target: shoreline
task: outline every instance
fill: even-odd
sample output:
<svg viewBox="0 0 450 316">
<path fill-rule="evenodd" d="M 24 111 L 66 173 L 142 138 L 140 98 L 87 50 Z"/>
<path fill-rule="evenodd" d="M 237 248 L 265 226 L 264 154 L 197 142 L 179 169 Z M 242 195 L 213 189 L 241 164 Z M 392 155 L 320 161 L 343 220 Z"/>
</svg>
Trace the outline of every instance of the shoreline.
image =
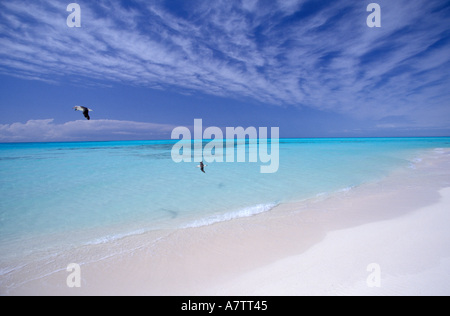
<svg viewBox="0 0 450 316">
<path fill-rule="evenodd" d="M 303 253 L 290 256 L 243 274 L 224 284 L 208 290 L 207 294 L 213 295 L 290 296 L 316 295 L 363 296 L 405 296 L 447 296 L 450 292 L 450 235 L 447 231 L 446 223 L 450 220 L 450 187 L 440 190 L 440 201 L 393 219 L 373 222 L 348 228 L 330 231 L 322 241 L 312 246 Z"/>
<path fill-rule="evenodd" d="M 436 150 L 415 163 L 415 167 L 397 172 L 381 181 L 365 184 L 351 190 L 305 202 L 279 205 L 270 211 L 253 216 L 240 218 L 205 226 L 158 232 L 149 232 L 139 235 L 126 237 L 106 249 L 104 244 L 78 249 L 71 255 L 72 261 L 57 260 L 52 264 L 60 266 L 59 271 L 32 281 L 25 281 L 22 285 L 10 289 L 2 295 L 259 295 L 357 294 L 349 284 L 346 291 L 342 289 L 343 285 L 334 279 L 334 292 L 323 276 L 348 259 L 342 256 L 332 248 L 349 248 L 360 239 L 359 250 L 364 229 L 380 231 L 401 219 L 407 221 L 427 209 L 449 202 L 444 198 L 450 193 L 442 189 L 450 186 L 450 150 L 446 149 L 438 156 Z M 81 261 L 81 288 L 67 288 L 66 281 L 69 274 L 65 269 L 68 263 Z M 312 252 L 322 248 L 323 262 L 317 257 L 322 268 L 307 267 L 307 272 L 296 271 L 295 267 L 305 265 Z M 97 252 L 107 255 L 99 261 L 87 262 L 81 260 Z M 340 271 L 337 278 L 343 282 L 354 277 L 351 271 Z M 366 267 L 373 261 L 364 263 L 362 269 L 355 269 L 354 274 L 367 277 Z M 337 245 L 330 242 L 330 235 L 342 241 Z M 131 249 L 115 255 L 117 249 Z M 360 293 L 367 293 L 367 286 L 359 289 Z M 357 263 L 357 253 L 349 257 Z M 288 280 L 296 280 L 297 286 L 292 285 Z M 332 258 L 327 255 L 328 250 L 336 256 Z M 391 228 L 387 241 L 394 234 Z M 285 284 L 291 285 L 283 290 Z"/>
</svg>

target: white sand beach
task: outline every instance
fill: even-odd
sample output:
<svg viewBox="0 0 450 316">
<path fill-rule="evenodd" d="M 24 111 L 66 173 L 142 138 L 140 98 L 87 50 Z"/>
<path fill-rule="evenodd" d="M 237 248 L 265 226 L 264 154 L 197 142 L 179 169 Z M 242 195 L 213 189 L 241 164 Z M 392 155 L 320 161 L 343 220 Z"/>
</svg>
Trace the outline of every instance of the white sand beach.
<svg viewBox="0 0 450 316">
<path fill-rule="evenodd" d="M 113 245 L 104 244 L 73 252 L 73 262 L 81 262 L 81 288 L 70 288 L 65 284 L 69 274 L 64 268 L 68 265 L 62 261 L 60 271 L 31 281 L 27 280 L 9 291 L 9 295 L 277 295 L 450 295 L 450 231 L 447 226 L 450 221 L 450 151 L 432 152 L 407 170 L 401 170 L 382 180 L 328 196 L 320 196 L 313 200 L 281 205 L 270 212 L 206 226 L 173 231 L 149 233 L 124 238 Z M 105 252 L 103 259 L 91 263 L 84 259 L 91 252 Z M 134 250 L 119 256 L 112 255 L 117 248 Z"/>
<path fill-rule="evenodd" d="M 289 257 L 237 277 L 227 284 L 215 289 L 215 294 L 226 295 L 450 295 L 450 241 L 448 227 L 450 220 L 450 188 L 440 190 L 441 198 L 439 202 L 401 217 L 351 228 L 329 232 L 322 241 L 301 254 Z M 375 278 L 380 278 L 378 283 Z"/>
</svg>

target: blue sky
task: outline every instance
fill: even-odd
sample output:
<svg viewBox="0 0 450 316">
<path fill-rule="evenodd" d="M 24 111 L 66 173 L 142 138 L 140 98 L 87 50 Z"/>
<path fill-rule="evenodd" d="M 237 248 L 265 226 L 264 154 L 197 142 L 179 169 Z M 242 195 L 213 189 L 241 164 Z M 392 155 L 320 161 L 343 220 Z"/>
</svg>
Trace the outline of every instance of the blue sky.
<svg viewBox="0 0 450 316">
<path fill-rule="evenodd" d="M 279 127 L 281 137 L 433 136 L 450 136 L 450 1 L 436 0 L 392 0 L 388 1 L 340 0 L 333 1 L 311 0 L 194 0 L 77 1 L 81 8 L 81 28 L 70 28 L 66 25 L 68 0 L 2 0 L 0 7 L 0 141 L 61 141 L 170 138 L 171 130 L 177 126 L 192 126 L 195 118 L 202 118 L 204 126 Z M 381 28 L 369 28 L 365 22 L 369 14 L 365 9 L 373 1 L 381 6 Z M 83 105 L 93 109 L 90 122 L 83 119 L 82 113 L 71 110 L 74 105 Z"/>
</svg>

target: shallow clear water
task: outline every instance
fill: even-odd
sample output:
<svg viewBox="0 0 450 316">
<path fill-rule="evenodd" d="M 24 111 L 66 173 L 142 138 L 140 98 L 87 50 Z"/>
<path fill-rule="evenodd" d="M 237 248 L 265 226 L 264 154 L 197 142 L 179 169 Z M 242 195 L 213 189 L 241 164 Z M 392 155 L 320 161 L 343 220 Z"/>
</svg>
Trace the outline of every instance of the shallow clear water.
<svg viewBox="0 0 450 316">
<path fill-rule="evenodd" d="M 423 150 L 450 146 L 450 138 L 382 138 L 356 139 L 279 139 L 279 168 L 276 173 L 268 174 L 259 173 L 262 162 L 207 162 L 206 174 L 202 173 L 195 162 L 176 163 L 172 160 L 171 151 L 176 141 L 144 141 L 110 142 L 9 144 L 0 144 L 0 273 L 7 273 L 11 270 L 10 259 L 16 262 L 23 256 L 46 251 L 53 254 L 60 249 L 82 245 L 98 244 L 126 236 L 163 228 L 194 227 L 269 211 L 277 204 L 311 198 L 321 194 L 347 190 L 364 183 L 380 179 L 396 169 L 410 167 Z M 251 146 L 242 143 L 234 147 L 244 146 L 248 150 Z"/>
</svg>

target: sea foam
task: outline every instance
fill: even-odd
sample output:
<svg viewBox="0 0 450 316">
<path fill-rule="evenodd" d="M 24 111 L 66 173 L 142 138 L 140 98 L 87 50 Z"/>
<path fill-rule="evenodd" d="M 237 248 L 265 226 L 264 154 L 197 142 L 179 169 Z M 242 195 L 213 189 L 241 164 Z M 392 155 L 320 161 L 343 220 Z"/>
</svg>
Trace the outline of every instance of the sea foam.
<svg viewBox="0 0 450 316">
<path fill-rule="evenodd" d="M 277 203 L 271 203 L 267 204 L 261 204 L 245 208 L 235 211 L 229 212 L 222 214 L 218 214 L 199 219 L 193 221 L 183 226 L 182 228 L 190 228 L 206 226 L 221 222 L 229 221 L 234 219 L 254 216 L 255 215 L 270 211 L 279 204 Z"/>
</svg>

